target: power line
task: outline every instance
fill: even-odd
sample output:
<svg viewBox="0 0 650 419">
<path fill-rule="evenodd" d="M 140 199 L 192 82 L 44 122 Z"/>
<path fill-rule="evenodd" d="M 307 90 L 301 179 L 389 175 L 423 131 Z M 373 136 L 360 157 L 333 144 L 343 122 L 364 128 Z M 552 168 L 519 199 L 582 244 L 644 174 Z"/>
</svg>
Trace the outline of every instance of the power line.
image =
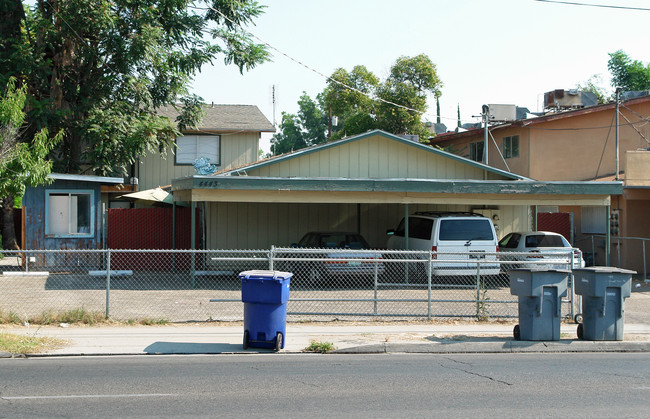
<svg viewBox="0 0 650 419">
<path fill-rule="evenodd" d="M 369 99 L 379 101 L 394 106 L 410 111 L 416 112 L 422 115 L 425 115 L 433 118 L 438 116 L 434 115 L 390 101 L 384 99 L 379 97 L 374 97 L 367 93 L 357 89 L 342 82 L 332 78 L 296 59 L 265 41 L 246 29 L 245 29 L 238 23 L 231 19 L 222 12 L 210 6 L 206 7 L 216 12 L 224 18 L 263 44 L 279 53 L 294 62 L 314 73 L 326 79 L 343 87 L 368 97 Z M 457 121 L 457 118 L 453 118 L 440 116 L 440 118 Z M 197 9 L 204 9 L 206 8 L 193 7 Z"/>
<path fill-rule="evenodd" d="M 534 0 L 534 1 L 550 3 L 581 6 L 597 7 L 604 8 L 609 8 L 618 9 L 629 10 L 650 11 L 650 8 L 644 8 L 634 7 L 622 6 L 606 5 L 586 3 L 581 3 L 564 1 L 548 0 Z"/>
</svg>

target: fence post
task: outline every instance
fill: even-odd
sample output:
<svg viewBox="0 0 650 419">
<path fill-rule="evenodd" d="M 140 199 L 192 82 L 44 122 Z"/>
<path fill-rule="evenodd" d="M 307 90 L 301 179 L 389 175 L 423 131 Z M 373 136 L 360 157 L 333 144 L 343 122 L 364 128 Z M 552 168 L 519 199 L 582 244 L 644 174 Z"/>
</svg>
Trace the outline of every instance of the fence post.
<svg viewBox="0 0 650 419">
<path fill-rule="evenodd" d="M 274 269 L 274 264 L 275 250 L 275 246 L 273 245 L 271 245 L 271 249 L 269 253 L 269 270 L 273 271 Z"/>
<path fill-rule="evenodd" d="M 25 272 L 29 273 L 29 264 L 30 254 L 31 253 L 27 252 L 22 254 L 25 256 L 23 256 L 25 263 Z M 20 257 L 20 254 L 17 255 Z M 17 260 L 19 259 L 18 257 Z"/>
<path fill-rule="evenodd" d="M 378 315 L 378 300 L 377 302 L 378 296 L 378 263 L 376 259 L 375 258 L 374 271 L 374 304 L 373 302 L 374 310 L 374 315 Z"/>
<path fill-rule="evenodd" d="M 111 272 L 110 253 L 110 249 L 108 249 L 104 252 L 106 252 L 106 259 L 105 257 L 106 263 L 106 303 L 105 316 L 107 320 L 110 315 L 110 281 L 111 277 L 110 272 Z"/>
<path fill-rule="evenodd" d="M 477 259 L 476 263 L 477 265 L 476 287 L 476 306 L 477 320 L 481 321 L 480 314 L 480 261 Z"/>
<path fill-rule="evenodd" d="M 427 301 L 428 299 L 427 318 L 429 320 L 431 320 L 431 297 L 432 275 L 432 269 L 433 271 L 432 262 L 432 253 L 430 250 L 428 253 L 428 287 L 427 292 L 428 290 L 428 294 Z"/>
<path fill-rule="evenodd" d="M 569 266 L 571 284 L 570 291 L 570 298 L 571 302 L 570 307 L 570 313 L 571 319 L 575 319 L 575 293 L 573 268 L 576 260 L 575 255 L 573 249 L 570 252 L 570 268 Z M 580 259 L 577 260 L 582 260 L 582 253 L 580 253 Z"/>
</svg>

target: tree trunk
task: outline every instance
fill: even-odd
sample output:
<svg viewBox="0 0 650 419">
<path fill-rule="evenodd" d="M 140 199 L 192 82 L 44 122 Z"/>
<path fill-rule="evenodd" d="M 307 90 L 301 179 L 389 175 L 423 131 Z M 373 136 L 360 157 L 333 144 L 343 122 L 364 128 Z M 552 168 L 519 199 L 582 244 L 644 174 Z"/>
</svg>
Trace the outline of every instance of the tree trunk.
<svg viewBox="0 0 650 419">
<path fill-rule="evenodd" d="M 16 238 L 14 220 L 14 196 L 10 195 L 0 200 L 2 207 L 2 216 L 3 220 L 2 227 L 2 245 L 5 250 L 19 250 L 20 248 L 17 242 Z"/>
</svg>

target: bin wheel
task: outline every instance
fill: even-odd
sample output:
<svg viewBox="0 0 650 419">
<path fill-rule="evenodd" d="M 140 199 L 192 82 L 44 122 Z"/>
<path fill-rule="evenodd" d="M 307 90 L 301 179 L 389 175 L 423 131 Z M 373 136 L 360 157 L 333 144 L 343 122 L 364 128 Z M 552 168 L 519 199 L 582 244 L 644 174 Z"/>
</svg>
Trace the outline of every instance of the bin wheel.
<svg viewBox="0 0 650 419">
<path fill-rule="evenodd" d="M 243 340 L 243 349 L 246 350 L 248 349 L 249 345 L 249 331 L 247 330 L 244 331 Z"/>
<path fill-rule="evenodd" d="M 277 332 L 275 340 L 275 348 L 274 348 L 276 352 L 282 349 L 283 343 L 283 335 L 281 332 Z"/>
<path fill-rule="evenodd" d="M 583 317 L 582 313 L 579 313 L 574 316 L 574 321 L 577 323 L 583 323 Z"/>
<path fill-rule="evenodd" d="M 520 327 L 518 323 L 516 326 L 515 324 L 513 331 L 513 335 L 515 340 L 520 340 Z"/>
<path fill-rule="evenodd" d="M 577 333 L 578 339 L 583 340 L 584 338 L 584 326 L 581 322 L 577 327 Z"/>
</svg>

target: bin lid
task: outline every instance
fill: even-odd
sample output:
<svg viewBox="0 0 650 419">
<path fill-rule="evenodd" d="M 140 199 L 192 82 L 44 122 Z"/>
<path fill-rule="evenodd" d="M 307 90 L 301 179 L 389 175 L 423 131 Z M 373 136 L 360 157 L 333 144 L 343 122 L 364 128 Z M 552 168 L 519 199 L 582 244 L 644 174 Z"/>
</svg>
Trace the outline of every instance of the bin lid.
<svg viewBox="0 0 650 419">
<path fill-rule="evenodd" d="M 538 267 L 534 267 L 536 268 L 522 268 L 508 269 L 508 272 L 529 272 L 533 273 L 540 272 L 556 272 L 560 273 L 565 274 L 571 273 L 571 271 L 567 269 L 549 269 Z"/>
<path fill-rule="evenodd" d="M 602 274 L 613 273 L 626 274 L 633 275 L 638 272 L 630 270 L 614 267 L 602 266 L 589 266 L 591 267 L 577 268 L 573 271 L 585 272 L 596 273 L 604 273 Z"/>
<path fill-rule="evenodd" d="M 240 279 L 246 278 L 247 279 L 288 279 L 292 277 L 294 273 L 288 272 L 279 271 L 271 270 L 250 270 L 241 272 L 238 275 Z"/>
</svg>

